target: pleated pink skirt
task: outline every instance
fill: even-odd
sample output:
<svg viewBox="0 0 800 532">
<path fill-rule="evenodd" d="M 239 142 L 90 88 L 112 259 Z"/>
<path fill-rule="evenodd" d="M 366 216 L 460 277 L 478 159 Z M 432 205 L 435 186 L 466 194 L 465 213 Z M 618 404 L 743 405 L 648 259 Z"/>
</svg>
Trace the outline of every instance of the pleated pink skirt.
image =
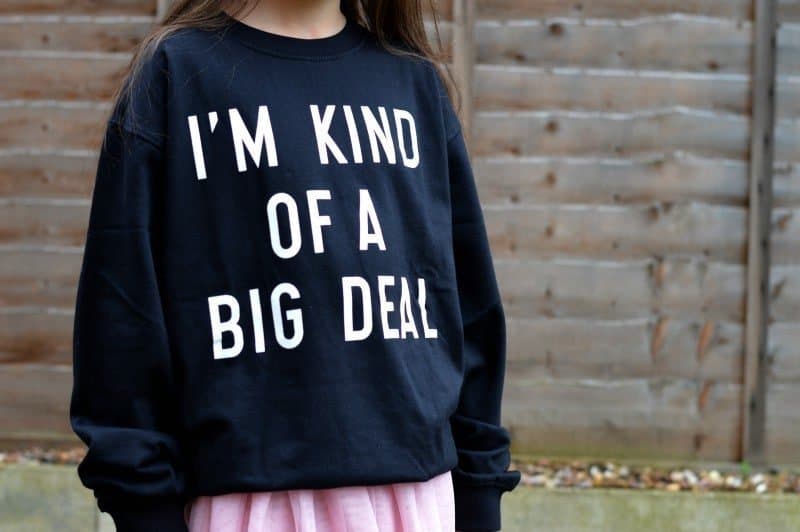
<svg viewBox="0 0 800 532">
<path fill-rule="evenodd" d="M 198 497 L 186 507 L 190 532 L 455 532 L 454 494 L 451 473 L 447 471 L 426 481 L 397 483 L 384 485 L 343 487 L 323 489 L 302 489 L 230 494 Z"/>
</svg>

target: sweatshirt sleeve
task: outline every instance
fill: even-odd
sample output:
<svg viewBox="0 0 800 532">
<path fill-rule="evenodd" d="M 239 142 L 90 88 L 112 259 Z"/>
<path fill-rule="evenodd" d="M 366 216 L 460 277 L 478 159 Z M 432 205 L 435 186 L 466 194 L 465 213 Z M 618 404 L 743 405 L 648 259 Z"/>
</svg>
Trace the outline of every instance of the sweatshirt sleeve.
<svg viewBox="0 0 800 532">
<path fill-rule="evenodd" d="M 99 509 L 110 514 L 120 532 L 187 532 L 184 509 L 185 485 L 177 429 L 175 378 L 159 289 L 159 251 L 163 155 L 156 138 L 143 130 L 133 133 L 129 127 L 121 127 L 113 119 L 108 123 L 97 166 L 84 251 L 78 283 L 73 330 L 73 385 L 69 411 L 71 428 L 89 448 L 76 470 L 83 485 L 94 491 Z"/>
<path fill-rule="evenodd" d="M 455 494 L 456 529 L 465 532 L 493 532 L 501 529 L 501 495 L 515 487 L 521 479 L 520 472 L 506 470 L 510 464 L 510 435 L 500 422 L 506 351 L 505 319 L 480 203 L 462 132 L 458 126 L 447 143 L 450 180 L 454 254 L 463 330 L 464 377 L 458 406 L 451 418 L 451 426 L 458 453 L 458 466 L 452 471 Z"/>
</svg>

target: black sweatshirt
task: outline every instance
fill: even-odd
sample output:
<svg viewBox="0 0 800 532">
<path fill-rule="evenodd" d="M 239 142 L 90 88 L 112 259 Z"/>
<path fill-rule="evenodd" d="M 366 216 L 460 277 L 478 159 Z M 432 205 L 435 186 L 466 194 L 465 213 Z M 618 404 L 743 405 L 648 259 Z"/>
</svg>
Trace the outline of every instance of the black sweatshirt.
<svg viewBox="0 0 800 532">
<path fill-rule="evenodd" d="M 226 29 L 182 29 L 163 40 L 131 84 L 132 99 L 118 101 L 108 122 L 96 174 L 74 320 L 74 384 L 70 407 L 71 426 L 89 448 L 77 471 L 82 483 L 95 492 L 100 510 L 110 513 L 121 531 L 185 531 L 184 504 L 196 495 L 421 481 L 452 469 L 458 529 L 466 532 L 499 530 L 501 494 L 517 486 L 521 473 L 510 470 L 509 433 L 499 424 L 505 362 L 505 320 L 477 192 L 460 126 L 443 83 L 430 60 L 392 53 L 353 20 L 334 36 L 305 40 L 265 32 L 228 17 Z"/>
</svg>

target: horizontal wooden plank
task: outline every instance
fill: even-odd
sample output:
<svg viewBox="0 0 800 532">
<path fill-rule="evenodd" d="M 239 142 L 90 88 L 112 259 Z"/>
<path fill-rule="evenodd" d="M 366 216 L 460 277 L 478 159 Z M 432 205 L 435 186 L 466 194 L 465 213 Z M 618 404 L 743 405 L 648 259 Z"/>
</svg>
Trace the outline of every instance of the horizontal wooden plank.
<svg viewBox="0 0 800 532">
<path fill-rule="evenodd" d="M 777 322 L 769 325 L 768 343 L 769 378 L 770 382 L 783 382 L 800 384 L 800 322 Z M 797 315 L 795 319 L 800 319 Z"/>
<path fill-rule="evenodd" d="M 33 244 L 53 244 L 71 246 L 83 245 L 88 224 L 90 201 L 85 199 L 0 198 L 0 243 Z"/>
<path fill-rule="evenodd" d="M 594 19 L 479 21 L 475 29 L 477 62 L 485 64 L 509 64 L 545 67 L 567 66 L 574 67 L 730 73 L 749 73 L 752 32 L 749 22 L 703 17 L 663 16 L 628 20 Z M 787 40 L 794 38 L 794 28 L 780 30 L 780 36 Z M 780 57 L 781 64 L 793 65 L 795 61 L 788 54 Z"/>
<path fill-rule="evenodd" d="M 154 21 L 152 17 L 126 17 L 40 16 L 36 17 L 16 16 L 2 16 L 0 20 L 0 50 L 43 50 L 64 52 L 73 50 L 82 51 L 119 52 L 132 50 L 144 37 L 152 26 Z"/>
<path fill-rule="evenodd" d="M 496 259 L 495 263 L 501 290 L 508 315 L 513 318 L 567 317 L 597 319 L 630 319 L 663 316 L 679 317 L 683 320 L 702 322 L 710 321 L 737 322 L 743 320 L 744 302 L 744 266 L 703 261 L 677 260 L 647 260 L 620 263 L 581 260 L 523 261 Z M 0 245 L 0 306 L 36 306 L 68 308 L 73 307 L 82 254 L 82 248 Z M 771 312 L 773 321 L 793 321 L 800 315 L 800 266 L 779 266 L 773 268 Z"/>
<path fill-rule="evenodd" d="M 743 328 L 740 323 L 708 321 L 698 322 L 665 317 L 612 321 L 581 319 L 507 319 L 508 345 L 507 371 L 519 378 L 593 378 L 610 380 L 632 378 L 671 378 L 704 379 L 735 383 L 741 380 L 741 354 L 743 347 Z"/>
<path fill-rule="evenodd" d="M 106 120 L 110 111 L 110 106 L 106 104 L 87 102 L 63 102 L 41 101 L 29 102 L 12 100 L 0 102 L 0 148 L 21 147 L 34 147 L 40 149 L 99 149 Z"/>
<path fill-rule="evenodd" d="M 473 165 L 481 199 L 487 205 L 541 204 L 545 203 L 620 204 L 660 201 L 700 201 L 713 204 L 744 205 L 746 200 L 747 162 L 721 159 L 708 159 L 681 153 L 672 153 L 659 156 L 629 159 L 617 158 L 504 157 L 494 158 L 474 158 Z M 97 152 L 89 150 L 64 151 L 24 149 L 0 150 L 0 196 L 89 197 L 96 168 Z M 779 207 L 800 206 L 800 167 L 795 164 L 779 162 L 775 165 L 774 188 L 774 206 Z"/>
<path fill-rule="evenodd" d="M 67 151 L 60 151 L 29 149 L 13 149 L 9 150 L 0 150 L 0 197 L 17 196 L 90 198 L 97 164 L 97 152 L 85 150 Z"/>
<path fill-rule="evenodd" d="M 655 71 L 637 71 L 617 69 L 588 69 L 570 66 L 546 68 L 506 65 L 477 65 L 475 75 L 476 108 L 483 110 L 511 110 L 515 109 L 546 110 L 551 109 L 630 112 L 644 109 L 680 106 L 742 114 L 749 114 L 749 80 L 747 74 L 722 74 Z M 800 85 L 793 81 L 782 81 L 786 88 L 780 102 L 784 111 L 800 109 L 800 99 L 792 90 Z"/>
<path fill-rule="evenodd" d="M 109 100 L 122 79 L 122 74 L 131 58 L 126 54 L 40 53 L 32 52 L 19 53 L 13 52 L 0 52 L 0 98 L 10 100 L 20 99 L 35 100 L 83 100 L 88 101 Z"/>
<path fill-rule="evenodd" d="M 731 460 L 736 457 L 740 385 L 734 384 L 675 379 L 637 379 L 613 381 L 556 379 L 534 379 L 518 378 L 511 372 L 506 378 L 502 418 L 511 433 L 512 451 L 534 454 L 551 454 L 557 451 L 560 455 L 638 458 L 653 457 L 683 459 Z"/>
<path fill-rule="evenodd" d="M 800 22 L 800 1 L 796 0 L 778 0 L 777 18 L 779 23 L 794 22 Z"/>
<path fill-rule="evenodd" d="M 672 203 L 659 202 L 643 206 L 542 205 L 488 208 L 485 214 L 488 233 L 498 257 L 512 259 L 517 258 L 586 257 L 603 260 L 619 260 L 666 256 L 707 257 L 712 261 L 742 263 L 746 255 L 746 234 L 747 214 L 745 208 L 701 204 L 692 202 Z M 800 238 L 798 240 L 791 250 L 800 250 Z M 777 256 L 775 261 L 780 262 L 782 256 Z"/>
<path fill-rule="evenodd" d="M 659 201 L 702 201 L 708 203 L 744 206 L 747 195 L 747 166 L 745 161 L 701 158 L 682 153 L 671 153 L 661 156 L 626 158 L 578 157 L 492 157 L 474 158 L 473 167 L 482 202 L 487 205 L 550 204 L 558 203 L 603 204 L 623 204 Z M 800 172 L 792 169 L 776 179 L 776 205 L 783 201 L 800 201 Z M 781 194 L 777 192 L 779 183 L 783 184 Z"/>
<path fill-rule="evenodd" d="M 569 66 L 549 68 L 507 65 L 477 65 L 475 73 L 476 108 L 487 111 L 508 110 L 548 110 L 555 109 L 585 111 L 605 111 L 628 112 L 674 106 L 746 115 L 750 114 L 749 89 L 749 74 L 698 73 L 648 70 L 590 69 Z M 777 117 L 792 118 L 800 115 L 800 77 L 781 74 L 777 80 Z"/>
<path fill-rule="evenodd" d="M 766 409 L 766 430 L 765 453 L 771 463 L 786 463 L 797 464 L 800 457 L 797 450 L 800 445 L 800 410 L 798 406 L 800 402 L 800 387 L 795 383 L 770 383 L 767 388 Z"/>
<path fill-rule="evenodd" d="M 723 264 L 691 260 L 648 260 L 621 262 L 607 262 L 584 260 L 510 260 L 496 259 L 496 269 L 505 307 L 509 316 L 519 318 L 564 317 L 606 319 L 626 319 L 665 315 L 696 321 L 742 321 L 744 308 L 744 269 L 742 265 Z"/>
<path fill-rule="evenodd" d="M 777 119 L 774 135 L 775 143 L 775 158 L 778 160 L 796 162 L 800 162 L 800 142 L 797 141 L 800 139 L 800 120 L 794 119 Z"/>
<path fill-rule="evenodd" d="M 694 257 L 720 262 L 740 263 L 744 262 L 747 213 L 743 207 L 711 205 L 694 202 L 654 202 L 648 205 L 543 205 L 489 206 L 485 208 L 486 225 L 494 252 L 500 258 L 519 259 L 534 258 L 581 257 L 599 260 L 622 260 L 656 257 Z M 89 198 L 0 198 L 0 243 L 78 246 L 83 244 L 88 222 L 90 203 Z M 800 264 L 800 209 L 775 209 L 772 258 L 774 264 Z"/>
<path fill-rule="evenodd" d="M 61 434 L 68 435 L 71 431 L 69 424 L 69 404 L 72 385 L 72 371 L 70 366 L 57 366 L 18 364 L 0 364 L 0 435 L 6 438 L 16 435 L 29 437 L 34 434 L 56 435 Z"/>
<path fill-rule="evenodd" d="M 74 308 L 77 285 L 83 252 L 82 248 L 62 248 L 42 246 L 7 246 L 0 246 L 0 308 L 33 306 L 66 309 Z"/>
<path fill-rule="evenodd" d="M 72 361 L 72 340 L 73 314 L 72 309 L 47 309 L 23 307 L 25 308 L 0 308 L 0 364 L 13 363 L 26 363 L 70 365 Z"/>
<path fill-rule="evenodd" d="M 707 258 L 719 262 L 743 263 L 746 258 L 746 237 L 747 213 L 745 208 L 704 204 L 693 202 L 656 202 L 645 206 L 550 205 L 525 205 L 490 207 L 485 212 L 487 228 L 494 250 L 500 258 L 533 258 L 580 257 L 604 260 L 622 260 L 655 257 Z M 772 264 L 800 264 L 800 209 L 777 209 L 773 211 Z"/>
<path fill-rule="evenodd" d="M 591 204 L 595 203 L 620 204 L 660 201 L 676 202 L 685 201 L 699 201 L 707 203 L 744 206 L 747 198 L 747 161 L 703 158 L 677 152 L 661 155 L 630 158 L 574 157 L 490 157 L 474 158 L 473 166 L 481 199 L 485 205 L 501 205 L 569 203 Z M 775 166 L 774 185 L 774 207 L 800 206 L 800 168 L 795 164 L 778 162 Z"/>
<path fill-rule="evenodd" d="M 155 15 L 155 8 L 156 2 L 152 0 L 104 0 L 100 2 L 96 0 L 1 0 L 0 5 L 0 13 L 5 14 L 37 13 L 35 14 L 50 13 L 104 14 L 122 14 Z"/>
<path fill-rule="evenodd" d="M 683 108 L 675 108 L 631 113 L 613 113 L 559 111 L 545 112 L 478 112 L 475 121 L 474 154 L 478 156 L 521 155 L 574 156 L 609 155 L 622 156 L 683 151 L 705 156 L 744 160 L 749 146 L 748 119 L 742 116 L 704 112 Z M 786 156 L 788 147 L 779 154 Z"/>
<path fill-rule="evenodd" d="M 547 18 L 560 17 L 625 19 L 638 17 L 679 13 L 746 20 L 751 18 L 751 3 L 747 0 L 683 0 L 679 2 L 675 0 L 593 0 L 589 1 L 575 0 L 538 0 L 534 2 L 527 0 L 477 0 L 477 15 L 483 18 Z M 436 0 L 435 3 L 442 17 L 449 19 L 452 15 L 452 0 Z M 797 10 L 797 0 L 779 0 L 779 9 L 784 16 Z"/>
<path fill-rule="evenodd" d="M 800 74 L 800 47 L 800 25 L 796 22 L 789 23 L 785 22 L 778 26 L 776 45 L 776 65 L 777 73 L 783 76 Z"/>
<path fill-rule="evenodd" d="M 745 268 L 741 265 L 716 263 L 700 260 L 649 260 L 618 262 L 608 262 L 584 260 L 514 260 L 496 259 L 495 264 L 505 307 L 509 316 L 519 318 L 563 317 L 602 319 L 628 319 L 655 316 L 670 316 L 692 321 L 724 321 L 739 322 L 744 319 L 744 297 Z M 772 321 L 796 321 L 800 313 L 800 266 L 796 264 L 772 267 L 770 312 Z"/>
<path fill-rule="evenodd" d="M 771 321 L 795 322 L 800 321 L 800 264 L 795 263 L 791 266 L 773 266 L 770 271 L 770 299 L 769 308 Z"/>
<path fill-rule="evenodd" d="M 582 319 L 508 319 L 508 370 L 519 377 L 600 378 L 605 379 L 670 377 L 711 379 L 728 382 L 738 382 L 740 378 L 743 335 L 741 324 L 725 322 L 693 322 L 670 318 L 647 318 L 617 321 Z M 0 363 L 25 362 L 71 364 L 73 309 L 45 309 L 35 308 L 4 309 L 0 323 Z M 791 368 L 781 380 L 800 374 L 800 361 L 780 366 Z"/>
<path fill-rule="evenodd" d="M 595 153 L 612 153 L 618 155 L 646 151 L 662 151 L 669 148 L 743 159 L 747 145 L 747 120 L 740 116 L 703 113 L 681 108 L 627 114 L 585 113 L 576 112 L 479 113 L 476 120 L 476 155 L 516 154 L 532 155 L 536 153 L 567 154 L 578 152 L 584 155 Z M 28 102 L 10 101 L 0 104 L 0 147 L 21 146 L 36 146 L 40 148 L 74 148 L 95 149 L 99 144 L 103 124 L 109 105 L 89 102 Z"/>
</svg>

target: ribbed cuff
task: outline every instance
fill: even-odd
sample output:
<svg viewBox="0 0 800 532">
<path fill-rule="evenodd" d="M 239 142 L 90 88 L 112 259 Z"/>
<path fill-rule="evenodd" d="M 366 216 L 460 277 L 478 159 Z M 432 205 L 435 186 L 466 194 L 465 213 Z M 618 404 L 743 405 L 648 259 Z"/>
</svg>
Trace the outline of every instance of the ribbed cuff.
<svg viewBox="0 0 800 532">
<path fill-rule="evenodd" d="M 132 506 L 128 508 L 115 508 L 107 511 L 111 516 L 116 526 L 117 532 L 188 532 L 188 527 L 184 516 L 185 503 L 178 499 L 167 499 L 153 504 Z"/>
<path fill-rule="evenodd" d="M 504 491 L 496 486 L 488 485 L 474 487 L 454 486 L 455 502 L 455 516 L 456 530 L 463 532 L 495 532 L 501 530 L 501 497 Z"/>
</svg>

